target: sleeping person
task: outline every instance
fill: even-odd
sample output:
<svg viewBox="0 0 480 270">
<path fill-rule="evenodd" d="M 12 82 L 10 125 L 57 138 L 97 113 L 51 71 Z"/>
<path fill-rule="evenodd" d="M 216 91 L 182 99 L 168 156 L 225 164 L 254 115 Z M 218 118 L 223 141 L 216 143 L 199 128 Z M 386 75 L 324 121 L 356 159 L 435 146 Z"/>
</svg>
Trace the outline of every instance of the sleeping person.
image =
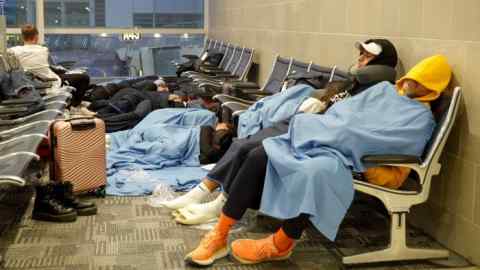
<svg viewBox="0 0 480 270">
<path fill-rule="evenodd" d="M 148 183 L 141 183 L 141 181 L 128 181 L 121 172 L 139 170 L 150 171 L 166 181 L 173 169 L 165 170 L 169 168 L 175 168 L 175 179 L 179 179 L 180 171 L 189 174 L 185 171 L 194 172 L 188 179 L 195 179 L 198 174 L 202 175 L 196 179 L 201 179 L 205 174 L 199 165 L 217 162 L 229 147 L 232 141 L 233 133 L 230 126 L 223 124 L 216 124 L 217 120 L 215 114 L 207 110 L 199 109 L 168 108 L 156 111 L 150 114 L 134 128 L 130 130 L 111 133 L 110 138 L 110 146 L 107 155 L 107 174 L 108 178 L 107 189 L 107 194 L 114 195 L 142 195 L 151 193 L 155 184 L 152 180 Z"/>
<path fill-rule="evenodd" d="M 144 80 L 116 90 L 114 95 L 105 99 L 96 99 L 87 107 L 91 111 L 96 112 L 96 116 L 104 120 L 107 133 L 130 129 L 136 125 L 146 116 L 154 110 L 171 107 L 185 107 L 175 96 L 170 94 L 165 84 L 161 79 L 157 80 Z"/>
<path fill-rule="evenodd" d="M 404 77 L 397 82 L 396 87 L 388 82 L 382 82 L 357 95 L 333 103 L 324 114 L 296 114 L 290 122 L 287 134 L 263 139 L 262 144 L 247 151 L 239 152 L 237 142 L 233 143 L 222 159 L 227 158 L 233 161 L 221 169 L 209 173 L 208 179 L 223 185 L 226 201 L 219 219 L 214 229 L 205 235 L 198 247 L 184 258 L 189 263 L 200 266 L 210 265 L 230 252 L 239 262 L 249 264 L 288 259 L 306 226 L 311 223 L 330 240 L 334 240 L 339 226 L 351 203 L 354 195 L 352 173 L 369 171 L 360 159 L 366 155 L 395 154 L 421 156 L 435 127 L 435 122 L 429 107 L 424 105 L 439 97 L 451 80 L 451 69 L 444 56 L 436 55 L 420 62 Z M 233 242 L 229 249 L 227 242 L 230 229 L 243 215 L 248 208 L 256 209 L 270 216 L 285 220 L 281 228 L 274 234 L 260 240 L 241 239 Z M 390 174 L 389 168 L 379 174 Z M 218 164 L 224 164 L 221 159 Z"/>
</svg>

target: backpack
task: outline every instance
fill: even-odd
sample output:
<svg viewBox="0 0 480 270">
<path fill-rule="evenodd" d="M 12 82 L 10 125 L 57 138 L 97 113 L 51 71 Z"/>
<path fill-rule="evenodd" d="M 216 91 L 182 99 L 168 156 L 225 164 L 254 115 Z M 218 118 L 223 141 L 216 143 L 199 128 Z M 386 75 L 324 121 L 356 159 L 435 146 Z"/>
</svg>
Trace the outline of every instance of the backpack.
<svg viewBox="0 0 480 270">
<path fill-rule="evenodd" d="M 213 50 L 207 50 L 201 57 L 197 59 L 193 59 L 179 65 L 178 65 L 176 73 L 179 78 L 183 72 L 190 71 L 200 71 L 200 67 L 205 64 L 207 64 L 213 66 L 218 66 L 223 58 L 224 54 L 216 50 L 212 49 Z"/>
</svg>

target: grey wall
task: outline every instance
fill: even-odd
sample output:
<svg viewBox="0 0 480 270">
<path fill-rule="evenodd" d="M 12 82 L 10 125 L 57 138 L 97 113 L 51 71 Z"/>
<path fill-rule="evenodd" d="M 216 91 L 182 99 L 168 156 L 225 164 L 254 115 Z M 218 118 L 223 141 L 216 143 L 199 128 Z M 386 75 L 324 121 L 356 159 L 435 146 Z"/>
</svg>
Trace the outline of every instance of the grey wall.
<svg viewBox="0 0 480 270">
<path fill-rule="evenodd" d="M 6 48 L 6 20 L 5 16 L 0 16 L 0 54 L 3 54 Z"/>
<path fill-rule="evenodd" d="M 432 54 L 441 53 L 447 55 L 455 74 L 454 85 L 462 85 L 465 95 L 464 104 L 443 156 L 443 166 L 441 176 L 434 179 L 432 193 L 428 203 L 413 209 L 410 221 L 423 228 L 442 243 L 480 265 L 480 67 L 480 0 L 270 0 L 210 0 L 210 36 L 216 38 L 255 48 L 257 53 L 257 60 L 260 64 L 260 77 L 262 81 L 267 77 L 273 58 L 276 53 L 329 66 L 337 65 L 342 68 L 347 68 L 352 62 L 357 54 L 353 46 L 354 41 L 380 36 L 389 38 L 396 44 L 405 69 L 409 69 L 421 59 Z"/>
</svg>

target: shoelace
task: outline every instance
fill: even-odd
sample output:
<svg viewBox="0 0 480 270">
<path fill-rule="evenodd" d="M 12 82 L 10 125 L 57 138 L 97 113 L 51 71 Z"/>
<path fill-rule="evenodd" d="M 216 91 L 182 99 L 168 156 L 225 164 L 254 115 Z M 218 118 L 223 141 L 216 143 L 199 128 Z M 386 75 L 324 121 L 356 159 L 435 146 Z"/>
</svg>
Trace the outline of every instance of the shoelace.
<svg viewBox="0 0 480 270">
<path fill-rule="evenodd" d="M 53 207 L 56 211 L 62 211 L 66 208 L 64 206 L 60 204 L 61 203 L 56 200 L 52 199 L 49 202 Z"/>
<path fill-rule="evenodd" d="M 207 234 L 202 240 L 200 244 L 200 245 L 206 249 L 210 249 L 213 243 L 218 239 L 215 239 L 221 237 L 214 231 L 212 231 L 208 233 Z"/>
<path fill-rule="evenodd" d="M 268 243 L 269 239 L 266 240 L 268 241 L 262 241 L 262 242 L 257 252 L 259 258 L 270 258 L 272 257 L 274 253 L 278 253 L 278 252 L 273 246 Z"/>
</svg>

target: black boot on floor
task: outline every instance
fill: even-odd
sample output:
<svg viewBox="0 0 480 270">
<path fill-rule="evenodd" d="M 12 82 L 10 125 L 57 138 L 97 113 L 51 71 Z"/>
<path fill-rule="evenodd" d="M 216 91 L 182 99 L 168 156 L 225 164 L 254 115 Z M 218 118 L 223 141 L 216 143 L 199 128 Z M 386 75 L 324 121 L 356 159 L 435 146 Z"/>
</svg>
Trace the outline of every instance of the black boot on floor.
<svg viewBox="0 0 480 270">
<path fill-rule="evenodd" d="M 72 208 L 65 207 L 54 197 L 53 192 L 53 186 L 50 184 L 43 186 L 36 186 L 36 195 L 34 204 L 34 208 L 32 214 L 32 219 L 44 221 L 61 222 L 73 222 L 77 219 L 77 215 L 76 211 Z"/>
<path fill-rule="evenodd" d="M 70 182 L 66 181 L 61 183 L 56 184 L 54 188 L 55 192 L 56 199 L 60 201 L 64 206 L 72 208 L 76 210 L 78 216 L 88 216 L 97 214 L 97 209 L 96 205 L 92 202 L 84 201 L 79 200 L 73 193 L 73 186 Z"/>
</svg>

